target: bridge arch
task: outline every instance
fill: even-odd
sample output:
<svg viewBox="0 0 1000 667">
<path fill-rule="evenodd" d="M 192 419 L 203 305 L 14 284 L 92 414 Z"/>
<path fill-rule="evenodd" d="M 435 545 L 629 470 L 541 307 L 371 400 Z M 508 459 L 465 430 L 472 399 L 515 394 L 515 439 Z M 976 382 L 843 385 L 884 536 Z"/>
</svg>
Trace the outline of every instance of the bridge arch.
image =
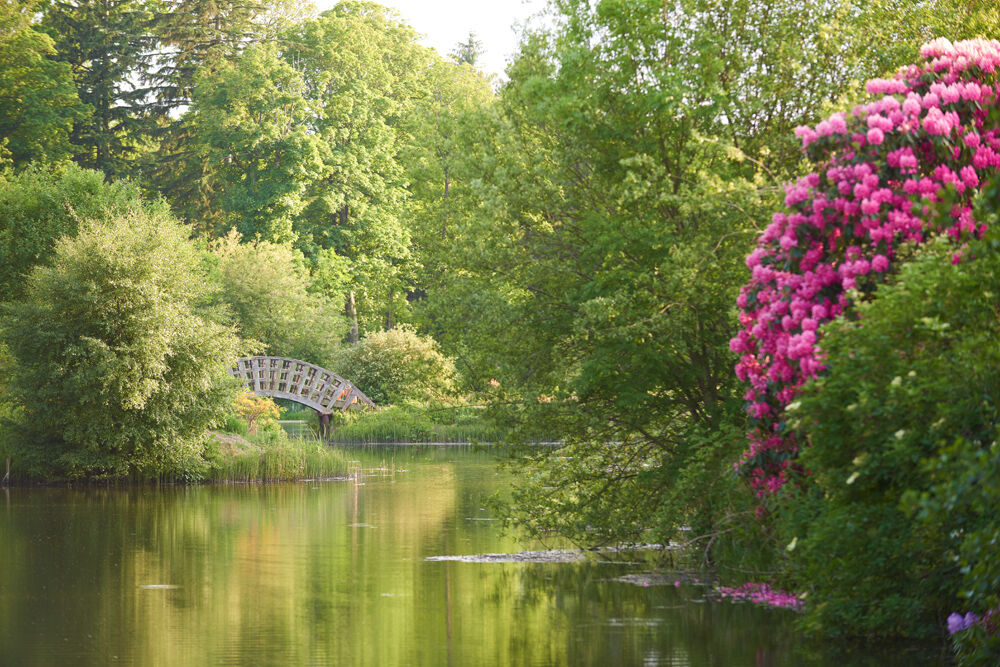
<svg viewBox="0 0 1000 667">
<path fill-rule="evenodd" d="M 291 400 L 313 409 L 322 416 L 332 414 L 335 410 L 362 409 L 377 409 L 375 403 L 349 381 L 326 369 L 304 361 L 285 357 L 269 356 L 255 356 L 239 358 L 229 372 L 232 376 L 244 381 L 247 389 L 258 396 Z"/>
</svg>

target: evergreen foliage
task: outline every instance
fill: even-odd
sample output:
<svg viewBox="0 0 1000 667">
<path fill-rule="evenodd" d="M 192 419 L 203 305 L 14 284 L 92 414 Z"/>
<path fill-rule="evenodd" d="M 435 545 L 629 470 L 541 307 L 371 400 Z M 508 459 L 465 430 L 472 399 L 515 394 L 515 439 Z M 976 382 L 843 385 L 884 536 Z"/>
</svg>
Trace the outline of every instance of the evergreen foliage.
<svg viewBox="0 0 1000 667">
<path fill-rule="evenodd" d="M 118 178 L 134 174 L 137 161 L 147 141 L 148 128 L 144 116 L 148 111 L 148 92 L 137 79 L 148 68 L 155 41 L 151 32 L 152 6 L 142 0 L 57 0 L 46 5 L 42 27 L 54 40 L 56 51 L 55 58 L 69 65 L 80 101 L 93 111 L 87 117 L 75 119 L 71 139 L 75 147 L 75 160 L 82 166 L 102 171 L 107 177 Z"/>
</svg>

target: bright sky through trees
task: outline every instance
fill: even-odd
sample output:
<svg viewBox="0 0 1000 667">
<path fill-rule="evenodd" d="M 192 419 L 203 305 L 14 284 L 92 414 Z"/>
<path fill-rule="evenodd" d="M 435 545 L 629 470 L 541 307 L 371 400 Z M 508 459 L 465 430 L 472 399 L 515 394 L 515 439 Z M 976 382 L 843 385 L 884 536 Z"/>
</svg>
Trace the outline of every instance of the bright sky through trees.
<svg viewBox="0 0 1000 667">
<path fill-rule="evenodd" d="M 382 4 L 398 11 L 405 21 L 423 35 L 422 43 L 437 49 L 443 55 L 449 54 L 459 42 L 464 41 L 471 30 L 482 43 L 484 50 L 483 59 L 480 66 L 485 72 L 502 75 L 507 62 L 516 49 L 518 41 L 515 23 L 523 23 L 541 11 L 545 5 L 544 0 L 491 0 L 487 2 L 471 2 L 467 0 L 377 0 Z M 320 10 L 328 9 L 335 4 L 335 0 L 316 0 Z"/>
</svg>

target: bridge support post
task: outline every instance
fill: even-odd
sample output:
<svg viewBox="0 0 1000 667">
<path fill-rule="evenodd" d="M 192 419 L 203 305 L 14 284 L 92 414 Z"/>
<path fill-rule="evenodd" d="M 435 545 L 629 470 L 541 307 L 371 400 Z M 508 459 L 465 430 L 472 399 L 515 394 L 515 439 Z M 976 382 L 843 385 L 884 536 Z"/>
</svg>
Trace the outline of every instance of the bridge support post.
<svg viewBox="0 0 1000 667">
<path fill-rule="evenodd" d="M 322 413 L 318 413 L 319 428 L 321 437 L 325 439 L 329 436 L 330 430 L 330 426 L 332 417 L 332 413 Z"/>
</svg>

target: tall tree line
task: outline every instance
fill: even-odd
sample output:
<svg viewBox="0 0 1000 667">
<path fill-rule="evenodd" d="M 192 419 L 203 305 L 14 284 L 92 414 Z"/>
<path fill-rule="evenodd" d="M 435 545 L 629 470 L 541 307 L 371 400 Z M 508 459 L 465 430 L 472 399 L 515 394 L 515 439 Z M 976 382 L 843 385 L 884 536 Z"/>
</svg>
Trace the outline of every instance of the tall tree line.
<svg viewBox="0 0 1000 667">
<path fill-rule="evenodd" d="M 9 7 L 0 44 L 0 61 L 10 65 L 0 75 L 0 128 L 4 128 L 6 158 L 15 169 L 69 158 L 112 179 L 129 178 L 165 201 L 203 238 L 222 238 L 235 229 L 245 239 L 288 244 L 306 258 L 316 289 L 339 302 L 359 332 L 389 327 L 410 317 L 407 296 L 415 292 L 418 271 L 411 238 L 421 223 L 407 219 L 407 206 L 422 174 L 403 163 L 435 140 L 437 106 L 441 90 L 461 84 L 480 102 L 493 96 L 488 81 L 469 66 L 450 61 L 417 44 L 417 34 L 388 9 L 370 2 L 342 2 L 323 14 L 296 0 L 270 2 L 209 0 L 65 0 L 37 6 L 26 3 Z"/>
</svg>

